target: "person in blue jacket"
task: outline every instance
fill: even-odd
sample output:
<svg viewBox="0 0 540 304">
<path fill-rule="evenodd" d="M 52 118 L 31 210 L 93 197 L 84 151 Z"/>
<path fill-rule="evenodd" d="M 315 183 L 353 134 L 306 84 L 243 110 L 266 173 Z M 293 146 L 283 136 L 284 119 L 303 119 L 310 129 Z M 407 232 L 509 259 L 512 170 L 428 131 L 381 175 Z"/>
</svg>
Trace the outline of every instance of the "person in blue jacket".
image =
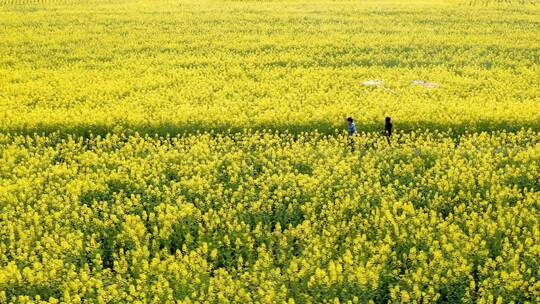
<svg viewBox="0 0 540 304">
<path fill-rule="evenodd" d="M 356 126 L 352 117 L 348 117 L 347 120 L 347 124 L 349 139 L 349 144 L 351 147 L 351 152 L 354 152 L 355 150 L 355 145 L 353 136 L 356 134 L 357 130 L 356 131 Z"/>
<path fill-rule="evenodd" d="M 354 135 L 356 132 L 356 126 L 352 117 L 348 117 L 347 120 L 348 131 L 349 135 Z"/>
</svg>

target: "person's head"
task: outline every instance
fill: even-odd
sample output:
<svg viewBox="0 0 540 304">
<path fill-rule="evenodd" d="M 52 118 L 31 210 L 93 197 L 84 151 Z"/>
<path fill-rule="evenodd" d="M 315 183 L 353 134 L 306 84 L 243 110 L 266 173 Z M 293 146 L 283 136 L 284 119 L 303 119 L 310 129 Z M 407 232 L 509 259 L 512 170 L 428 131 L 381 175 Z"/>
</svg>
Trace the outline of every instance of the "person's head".
<svg viewBox="0 0 540 304">
<path fill-rule="evenodd" d="M 387 116 L 385 119 L 386 123 L 389 123 L 391 120 L 391 118 Z"/>
<path fill-rule="evenodd" d="M 353 122 L 353 118 L 352 117 L 348 117 L 347 120 L 348 123 L 352 123 Z"/>
</svg>

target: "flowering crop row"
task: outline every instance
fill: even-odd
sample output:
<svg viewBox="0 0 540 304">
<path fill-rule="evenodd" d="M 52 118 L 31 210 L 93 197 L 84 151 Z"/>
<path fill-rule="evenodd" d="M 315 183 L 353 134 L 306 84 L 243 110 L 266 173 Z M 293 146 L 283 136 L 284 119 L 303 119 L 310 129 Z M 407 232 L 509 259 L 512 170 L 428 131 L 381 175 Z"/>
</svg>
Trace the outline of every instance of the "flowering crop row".
<svg viewBox="0 0 540 304">
<path fill-rule="evenodd" d="M 165 138 L 113 135 L 83 139 L 60 136 L 0 136 L 0 302 L 26 303 L 37 301 L 76 303 L 164 302 L 239 303 L 405 302 L 532 303 L 540 298 L 540 180 L 540 134 L 531 131 L 470 134 L 455 138 L 439 132 L 410 133 L 397 136 L 390 147 L 386 140 L 365 133 L 355 138 L 357 153 L 351 154 L 347 138 L 310 133 L 295 135 L 267 132 L 251 132 L 235 135 L 205 134 Z"/>
<path fill-rule="evenodd" d="M 270 2 L 248 1 L 106 1 L 26 1 L 33 4 L 0 4 L 0 130 L 28 134 L 60 130 L 81 135 L 91 131 L 102 134 L 130 129 L 143 133 L 182 133 L 186 131 L 237 128 L 310 131 L 316 129 L 329 133 L 342 124 L 344 117 L 352 115 L 368 130 L 375 130 L 386 114 L 392 116 L 403 130 L 415 130 L 420 127 L 457 130 L 538 129 L 540 85 L 540 29 L 538 22 L 540 6 L 528 5 L 504 6 L 463 6 L 460 1 L 280 1 Z M 383 79 L 389 90 L 362 86 L 361 81 Z M 410 85 L 416 79 L 438 83 L 439 87 L 431 89 Z"/>
</svg>

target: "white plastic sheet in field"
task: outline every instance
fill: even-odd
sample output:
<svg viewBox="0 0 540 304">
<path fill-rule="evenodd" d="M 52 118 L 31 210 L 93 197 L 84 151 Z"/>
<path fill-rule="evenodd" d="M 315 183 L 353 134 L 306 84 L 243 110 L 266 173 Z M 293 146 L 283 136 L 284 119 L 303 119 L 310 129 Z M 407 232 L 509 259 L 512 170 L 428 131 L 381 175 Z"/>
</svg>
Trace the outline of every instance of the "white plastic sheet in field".
<svg viewBox="0 0 540 304">
<path fill-rule="evenodd" d="M 416 85 L 420 85 L 427 88 L 437 88 L 439 85 L 436 83 L 429 82 L 424 80 L 413 80 L 411 83 L 411 84 Z"/>
<path fill-rule="evenodd" d="M 374 86 L 380 88 L 381 88 L 386 91 L 388 91 L 394 94 L 396 94 L 396 92 L 395 91 L 384 86 L 384 80 L 376 79 L 371 79 L 373 80 L 369 80 L 361 82 L 362 85 L 370 86 Z"/>
<path fill-rule="evenodd" d="M 377 79 L 372 79 L 374 80 L 370 80 L 362 82 L 363 85 L 372 86 L 383 86 L 385 81 Z"/>
</svg>

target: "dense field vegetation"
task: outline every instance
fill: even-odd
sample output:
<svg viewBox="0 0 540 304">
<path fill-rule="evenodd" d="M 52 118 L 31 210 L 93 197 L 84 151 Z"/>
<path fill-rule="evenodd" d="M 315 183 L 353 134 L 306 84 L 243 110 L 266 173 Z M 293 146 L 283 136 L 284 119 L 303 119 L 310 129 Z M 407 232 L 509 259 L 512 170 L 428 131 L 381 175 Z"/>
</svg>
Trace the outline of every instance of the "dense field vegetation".
<svg viewBox="0 0 540 304">
<path fill-rule="evenodd" d="M 412 300 L 491 303 L 498 298 L 521 303 L 540 298 L 540 229 L 540 135 L 534 132 L 479 134 L 460 137 L 459 145 L 443 133 L 425 133 L 400 136 L 399 148 L 389 147 L 385 140 L 365 134 L 355 140 L 361 156 L 351 154 L 345 138 L 308 134 L 298 137 L 275 134 L 204 135 L 165 139 L 118 136 L 104 138 L 56 140 L 52 137 L 2 137 L 1 183 L 0 276 L 0 303 L 19 296 L 63 299 L 68 302 L 95 299 L 103 302 L 164 301 L 188 298 L 205 302 L 315 302 L 334 301 L 377 302 Z"/>
<path fill-rule="evenodd" d="M 391 303 L 538 303 L 540 294 L 540 7 L 524 1 L 262 1 L 0 0 L 0 303 L 167 303 L 171 302 L 228 303 Z M 355 116 L 360 133 L 354 140 L 355 152 L 351 153 L 350 140 L 340 132 L 348 115 Z M 391 147 L 379 133 L 385 115 L 392 116 L 396 130 Z M 386 89 L 361 85 L 361 81 L 384 78 Z M 437 89 L 410 85 L 416 78 L 438 83 Z"/>
<path fill-rule="evenodd" d="M 366 130 L 373 130 L 386 114 L 393 116 L 403 131 L 420 127 L 483 130 L 533 128 L 539 131 L 540 61 L 540 6 L 477 6 L 459 5 L 454 1 L 393 1 L 278 1 L 274 2 L 172 1 L 73 1 L 66 4 L 6 5 L 0 8 L 0 71 L 1 87 L 0 130 L 27 133 L 60 130 L 85 134 L 89 131 L 105 134 L 116 128 L 131 129 L 144 133 L 174 133 L 186 131 L 251 127 L 295 131 L 318 129 L 327 132 L 340 128 L 345 115 L 354 115 Z M 383 79 L 397 94 L 359 84 L 367 79 Z M 431 90 L 409 84 L 414 79 L 423 79 L 441 84 L 437 90 Z"/>
</svg>

